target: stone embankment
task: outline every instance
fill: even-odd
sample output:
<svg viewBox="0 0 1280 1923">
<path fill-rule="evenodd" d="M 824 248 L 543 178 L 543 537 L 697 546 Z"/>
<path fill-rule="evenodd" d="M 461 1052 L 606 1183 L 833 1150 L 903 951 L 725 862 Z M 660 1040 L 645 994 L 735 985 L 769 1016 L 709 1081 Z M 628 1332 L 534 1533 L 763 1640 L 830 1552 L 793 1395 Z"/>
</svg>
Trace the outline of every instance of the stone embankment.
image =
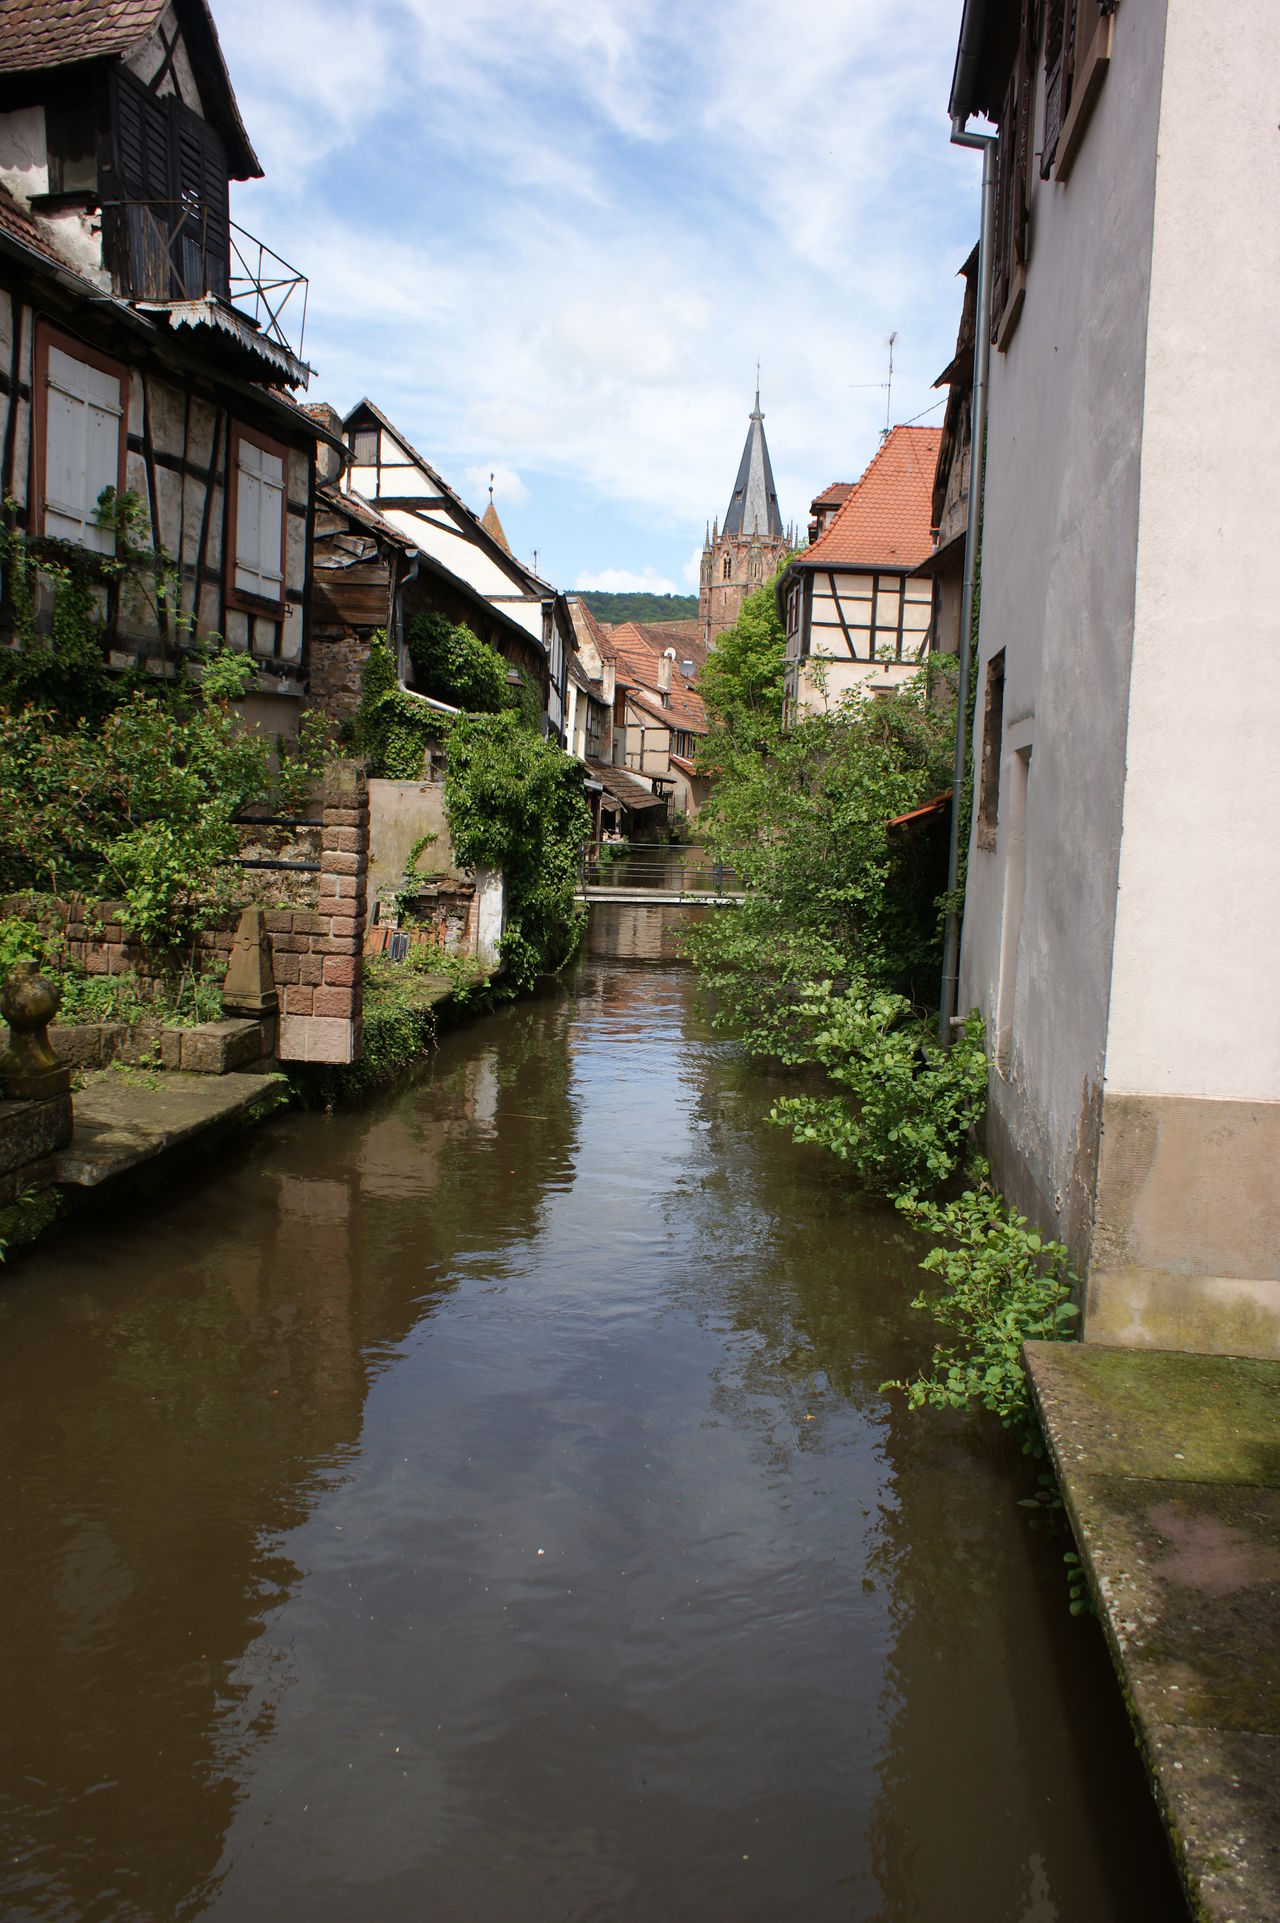
<svg viewBox="0 0 1280 1923">
<path fill-rule="evenodd" d="M 1280 1918 L 1280 1373 L 1280 1362 L 1073 1344 L 1030 1343 L 1025 1351 L 1038 1410 L 1086 1572 L 1194 1914 L 1213 1923 L 1276 1923 Z"/>
</svg>

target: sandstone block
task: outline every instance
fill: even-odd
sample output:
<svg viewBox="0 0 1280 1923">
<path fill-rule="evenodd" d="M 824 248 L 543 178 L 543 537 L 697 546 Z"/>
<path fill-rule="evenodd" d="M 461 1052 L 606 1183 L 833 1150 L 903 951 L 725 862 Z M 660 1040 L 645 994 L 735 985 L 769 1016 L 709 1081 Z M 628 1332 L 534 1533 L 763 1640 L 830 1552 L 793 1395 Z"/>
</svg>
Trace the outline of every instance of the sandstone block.
<svg viewBox="0 0 1280 1923">
<path fill-rule="evenodd" d="M 357 1000 L 355 990 L 348 987 L 319 987 L 314 990 L 313 1012 L 317 1017 L 349 1018 L 355 1014 Z"/>
<path fill-rule="evenodd" d="M 326 956 L 323 961 L 323 981 L 326 986 L 353 988 L 360 979 L 360 961 L 358 955 L 341 955 L 336 954 Z"/>
<path fill-rule="evenodd" d="M 285 1016 L 297 1015 L 310 1016 L 313 1011 L 312 1007 L 314 990 L 311 986 L 291 985 L 285 989 Z"/>
<path fill-rule="evenodd" d="M 313 987 L 320 985 L 323 980 L 323 960 L 319 954 L 308 954 L 299 958 L 298 982 L 301 984 Z"/>
</svg>

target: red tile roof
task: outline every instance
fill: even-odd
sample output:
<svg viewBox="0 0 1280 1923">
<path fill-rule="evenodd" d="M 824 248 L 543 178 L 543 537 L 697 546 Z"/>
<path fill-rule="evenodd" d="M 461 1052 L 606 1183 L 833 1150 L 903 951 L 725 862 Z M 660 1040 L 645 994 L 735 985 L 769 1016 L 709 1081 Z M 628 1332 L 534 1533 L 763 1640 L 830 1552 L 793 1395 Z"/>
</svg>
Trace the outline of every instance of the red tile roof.
<svg viewBox="0 0 1280 1923">
<path fill-rule="evenodd" d="M 941 435 L 941 428 L 897 426 L 890 433 L 824 533 L 798 560 L 798 566 L 912 568 L 931 554 L 932 489 Z"/>
<path fill-rule="evenodd" d="M 810 504 L 810 511 L 815 512 L 824 507 L 837 507 L 842 505 L 855 484 L 838 482 L 831 484 L 815 497 Z"/>
<path fill-rule="evenodd" d="M 627 622 L 613 626 L 601 643 L 602 656 L 615 660 L 618 684 L 638 694 L 650 711 L 659 714 L 673 726 L 692 732 L 705 733 L 707 725 L 705 707 L 692 682 L 681 675 L 681 659 L 690 658 L 697 662 L 702 651 L 693 646 L 677 648 L 672 670 L 669 707 L 662 707 L 658 684 L 659 663 L 666 648 L 657 639 L 661 630 Z"/>
<path fill-rule="evenodd" d="M 4 186 L 0 184 L 0 232 L 20 242 L 70 273 L 75 271 L 41 234 L 35 221 L 25 206 L 14 198 Z"/>
<path fill-rule="evenodd" d="M 129 51 L 149 37 L 163 14 L 168 0 L 0 0 L 0 71 L 13 72 L 55 66 Z"/>
</svg>

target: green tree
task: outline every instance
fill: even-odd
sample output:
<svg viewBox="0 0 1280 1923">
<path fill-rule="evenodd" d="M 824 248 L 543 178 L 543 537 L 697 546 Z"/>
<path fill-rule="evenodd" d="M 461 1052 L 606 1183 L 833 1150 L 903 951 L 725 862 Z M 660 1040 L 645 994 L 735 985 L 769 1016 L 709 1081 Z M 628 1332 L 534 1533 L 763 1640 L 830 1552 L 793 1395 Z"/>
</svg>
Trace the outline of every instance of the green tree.
<svg viewBox="0 0 1280 1923">
<path fill-rule="evenodd" d="M 416 615 L 409 624 L 408 647 L 419 692 L 471 713 L 497 713 L 510 705 L 506 661 L 491 647 L 475 635 L 465 624 L 449 622 L 444 615 L 433 612 Z"/>
</svg>

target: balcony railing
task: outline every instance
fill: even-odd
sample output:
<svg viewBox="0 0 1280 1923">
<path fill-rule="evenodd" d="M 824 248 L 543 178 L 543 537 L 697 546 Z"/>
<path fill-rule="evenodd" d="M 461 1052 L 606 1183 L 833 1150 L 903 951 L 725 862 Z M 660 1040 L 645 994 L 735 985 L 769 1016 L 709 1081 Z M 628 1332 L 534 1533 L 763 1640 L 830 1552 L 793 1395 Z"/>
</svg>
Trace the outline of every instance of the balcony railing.
<svg viewBox="0 0 1280 1923">
<path fill-rule="evenodd" d="M 234 308 L 264 338 L 301 362 L 303 352 L 309 287 L 308 280 L 265 243 L 225 216 L 193 201 L 125 200 L 102 203 L 112 241 L 114 275 L 119 292 L 129 300 L 161 303 L 215 298 Z"/>
</svg>

